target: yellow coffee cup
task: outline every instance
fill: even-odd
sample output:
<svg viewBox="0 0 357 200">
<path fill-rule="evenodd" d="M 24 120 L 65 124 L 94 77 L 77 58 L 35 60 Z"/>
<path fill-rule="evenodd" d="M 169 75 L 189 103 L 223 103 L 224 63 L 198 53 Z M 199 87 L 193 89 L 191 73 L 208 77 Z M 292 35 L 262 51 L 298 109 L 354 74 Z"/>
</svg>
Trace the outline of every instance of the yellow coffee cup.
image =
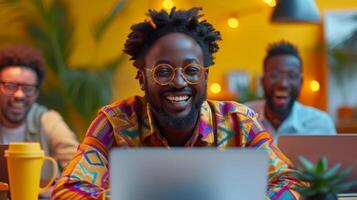
<svg viewBox="0 0 357 200">
<path fill-rule="evenodd" d="M 47 188 L 51 186 L 54 180 L 57 175 L 57 165 L 56 161 L 52 158 L 44 155 L 44 152 L 41 148 L 39 143 L 23 142 L 25 143 L 10 143 L 7 151 L 6 149 L 4 154 L 7 159 L 8 172 L 10 191 L 10 195 L 12 200 L 37 200 L 39 193 L 44 192 Z M 44 160 L 48 160 L 52 163 L 53 167 L 53 174 L 48 184 L 44 188 L 40 188 L 40 182 L 41 170 Z"/>
</svg>

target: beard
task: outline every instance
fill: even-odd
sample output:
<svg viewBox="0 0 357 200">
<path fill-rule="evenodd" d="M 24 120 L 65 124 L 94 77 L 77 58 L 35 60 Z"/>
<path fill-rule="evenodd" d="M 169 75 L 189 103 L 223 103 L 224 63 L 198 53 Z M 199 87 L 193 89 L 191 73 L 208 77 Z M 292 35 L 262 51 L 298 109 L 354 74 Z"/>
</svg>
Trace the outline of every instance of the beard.
<svg viewBox="0 0 357 200">
<path fill-rule="evenodd" d="M 152 110 L 158 117 L 157 121 L 161 124 L 165 124 L 167 126 L 171 128 L 178 129 L 184 129 L 185 127 L 189 127 L 194 126 L 197 120 L 196 120 L 199 114 L 201 107 L 202 104 L 206 99 L 207 94 L 205 89 L 203 96 L 202 95 L 197 98 L 193 99 L 193 103 L 192 107 L 187 115 L 181 117 L 173 116 L 169 113 L 162 109 L 163 107 L 159 101 L 159 103 L 155 103 L 155 101 L 152 97 L 152 95 L 146 94 L 145 95 L 146 100 L 148 101 L 150 105 Z M 192 94 L 191 98 L 197 97 L 197 93 L 194 91 L 193 96 Z M 146 92 L 148 88 L 146 87 Z"/>
<path fill-rule="evenodd" d="M 274 102 L 272 94 L 274 92 L 268 92 L 265 90 L 264 90 L 266 102 L 267 105 L 275 115 L 277 115 L 283 118 L 286 118 L 290 113 L 294 104 L 297 99 L 298 95 L 298 92 L 294 90 L 291 93 L 290 99 L 288 103 L 284 106 L 277 106 Z"/>
<path fill-rule="evenodd" d="M 1 123 L 12 124 L 10 125 L 15 127 L 20 125 L 25 122 L 27 116 L 30 110 L 31 106 L 28 105 L 26 101 L 26 107 L 23 112 L 17 113 L 10 110 L 10 106 L 4 109 L 1 109 L 0 113 L 1 115 Z"/>
<path fill-rule="evenodd" d="M 4 115 L 4 118 L 8 121 L 14 124 L 20 124 L 24 122 L 26 118 L 28 111 L 27 109 L 27 112 L 24 114 L 8 114 Z"/>
</svg>

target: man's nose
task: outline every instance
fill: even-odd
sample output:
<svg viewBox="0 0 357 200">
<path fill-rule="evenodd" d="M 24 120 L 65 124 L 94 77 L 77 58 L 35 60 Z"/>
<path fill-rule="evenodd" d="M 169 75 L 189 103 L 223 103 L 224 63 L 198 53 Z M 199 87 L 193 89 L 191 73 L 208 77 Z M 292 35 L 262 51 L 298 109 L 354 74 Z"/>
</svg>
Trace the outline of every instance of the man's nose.
<svg viewBox="0 0 357 200">
<path fill-rule="evenodd" d="M 281 74 L 278 81 L 277 80 L 278 85 L 284 87 L 288 87 L 289 85 L 290 80 L 289 79 L 287 75 L 288 74 Z"/>
<path fill-rule="evenodd" d="M 174 79 L 172 80 L 171 85 L 172 87 L 181 88 L 186 87 L 188 84 L 184 78 L 184 76 L 181 69 L 177 69 L 175 75 Z"/>
<path fill-rule="evenodd" d="M 21 87 L 18 87 L 14 94 L 12 95 L 17 98 L 22 98 L 26 97 L 26 96 Z"/>
</svg>

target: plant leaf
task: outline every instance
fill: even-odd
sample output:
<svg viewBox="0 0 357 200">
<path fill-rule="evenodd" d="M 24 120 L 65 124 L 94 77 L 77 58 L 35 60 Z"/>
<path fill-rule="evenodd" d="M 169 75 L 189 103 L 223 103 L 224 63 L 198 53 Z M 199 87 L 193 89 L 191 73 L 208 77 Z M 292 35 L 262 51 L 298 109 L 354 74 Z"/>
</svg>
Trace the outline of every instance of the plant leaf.
<svg viewBox="0 0 357 200">
<path fill-rule="evenodd" d="M 325 179 L 329 179 L 336 175 L 338 172 L 341 166 L 341 165 L 342 164 L 338 163 L 336 164 L 332 167 L 326 171 L 327 172 L 323 174 L 323 178 Z"/>
<path fill-rule="evenodd" d="M 67 96 L 69 97 L 76 107 L 81 114 L 82 114 L 86 121 L 90 121 L 96 113 L 98 109 L 106 104 L 108 104 L 111 99 L 111 81 L 112 73 L 108 70 L 88 70 L 85 68 L 92 68 L 88 66 L 80 66 L 80 68 L 86 67 L 82 69 L 71 70 L 67 71 L 66 79 L 66 83 L 65 87 L 67 92 Z"/>
<path fill-rule="evenodd" d="M 334 193 L 341 193 L 346 191 L 352 188 L 352 187 L 357 186 L 357 180 L 353 180 L 355 181 L 351 181 L 339 184 L 340 185 L 337 185 L 334 187 L 333 188 Z"/>
<path fill-rule="evenodd" d="M 116 4 L 113 7 L 113 8 L 110 13 L 100 20 L 98 24 L 95 25 L 94 32 L 94 37 L 96 41 L 99 41 L 101 38 L 103 34 L 116 17 L 121 13 L 127 3 L 127 0 L 118 0 Z"/>
<path fill-rule="evenodd" d="M 317 163 L 316 167 L 316 171 L 320 173 L 324 172 L 324 170 L 325 172 L 328 166 L 327 158 L 325 156 L 321 156 L 321 157 Z"/>
<path fill-rule="evenodd" d="M 111 72 L 115 71 L 117 68 L 117 67 L 121 65 L 126 58 L 127 60 L 127 58 L 126 54 L 120 53 L 122 54 L 120 54 L 116 57 L 105 64 L 104 63 L 104 67 L 105 69 L 110 71 Z"/>
<path fill-rule="evenodd" d="M 310 162 L 310 161 L 306 159 L 302 156 L 299 156 L 299 160 L 304 169 L 309 172 L 313 172 L 311 173 L 315 172 L 315 168 L 314 164 Z"/>
<path fill-rule="evenodd" d="M 348 175 L 352 172 L 353 168 L 353 166 L 349 166 L 351 167 L 348 167 L 339 174 L 339 177 L 342 178 L 346 177 Z"/>
<path fill-rule="evenodd" d="M 38 11 L 38 12 L 42 17 L 44 19 L 49 19 L 46 17 L 48 17 L 45 7 L 42 0 L 33 0 L 31 1 L 34 6 L 35 6 Z"/>
</svg>

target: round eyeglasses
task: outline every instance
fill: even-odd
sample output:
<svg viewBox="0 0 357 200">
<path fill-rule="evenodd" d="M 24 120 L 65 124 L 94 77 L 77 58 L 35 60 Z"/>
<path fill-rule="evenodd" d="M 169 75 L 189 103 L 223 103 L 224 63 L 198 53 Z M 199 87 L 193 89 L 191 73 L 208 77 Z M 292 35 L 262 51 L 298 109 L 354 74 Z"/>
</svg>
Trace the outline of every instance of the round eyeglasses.
<svg viewBox="0 0 357 200">
<path fill-rule="evenodd" d="M 192 63 L 182 67 L 176 67 L 176 68 L 169 64 L 159 64 L 151 68 L 143 68 L 146 70 L 152 73 L 153 78 L 155 82 L 161 85 L 167 85 L 171 82 L 172 82 L 175 77 L 176 73 L 176 70 L 182 69 L 182 76 L 185 81 L 190 84 L 197 84 L 202 80 L 203 72 L 207 70 L 205 67 L 199 64 Z"/>
<path fill-rule="evenodd" d="M 301 78 L 301 74 L 298 74 L 300 73 L 290 71 L 286 72 L 277 71 L 273 71 L 269 73 L 267 73 L 267 78 L 272 82 L 277 82 L 283 79 L 284 77 L 285 74 L 286 76 L 288 81 L 295 82 L 300 80 Z"/>
<path fill-rule="evenodd" d="M 11 96 L 13 96 L 16 92 L 21 87 L 22 92 L 28 97 L 32 97 L 36 95 L 38 91 L 38 85 L 24 84 L 20 83 L 8 82 L 0 81 L 1 87 L 0 87 L 2 92 L 6 95 Z"/>
</svg>

